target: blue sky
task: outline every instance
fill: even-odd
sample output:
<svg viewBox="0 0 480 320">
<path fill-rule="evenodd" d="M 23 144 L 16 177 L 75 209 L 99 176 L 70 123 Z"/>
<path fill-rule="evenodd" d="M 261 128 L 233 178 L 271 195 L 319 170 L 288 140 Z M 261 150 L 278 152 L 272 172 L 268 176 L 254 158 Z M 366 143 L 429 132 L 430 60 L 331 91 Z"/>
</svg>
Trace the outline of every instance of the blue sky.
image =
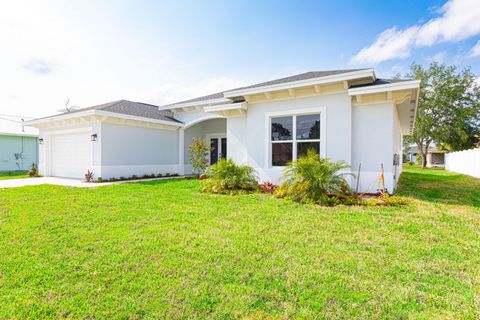
<svg viewBox="0 0 480 320">
<path fill-rule="evenodd" d="M 313 70 L 319 70 L 374 67 L 378 77 L 387 77 L 406 72 L 413 61 L 424 64 L 436 61 L 470 67 L 480 75 L 480 2 L 472 0 L 429 1 L 138 1 L 20 1 L 0 3 L 0 71 L 0 114 L 7 113 L 40 116 L 54 113 L 70 98 L 70 104 L 84 107 L 121 98 L 163 104 L 244 85 Z"/>
</svg>

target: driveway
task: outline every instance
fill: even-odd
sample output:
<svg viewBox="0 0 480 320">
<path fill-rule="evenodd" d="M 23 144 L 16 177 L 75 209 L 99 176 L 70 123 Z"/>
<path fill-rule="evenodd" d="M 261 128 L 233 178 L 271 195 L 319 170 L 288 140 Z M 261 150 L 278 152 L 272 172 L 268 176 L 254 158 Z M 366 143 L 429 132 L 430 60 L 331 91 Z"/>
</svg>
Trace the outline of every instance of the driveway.
<svg viewBox="0 0 480 320">
<path fill-rule="evenodd" d="M 0 188 L 7 188 L 27 186 L 47 184 L 64 186 L 75 187 L 79 187 L 92 188 L 115 184 L 118 184 L 132 182 L 150 181 L 155 180 L 164 179 L 167 177 L 161 178 L 144 179 L 125 181 L 108 182 L 96 183 L 88 183 L 83 180 L 79 179 L 75 179 L 55 177 L 40 177 L 38 178 L 26 178 L 18 179 L 0 180 Z M 172 177 L 168 177 L 171 179 Z"/>
</svg>

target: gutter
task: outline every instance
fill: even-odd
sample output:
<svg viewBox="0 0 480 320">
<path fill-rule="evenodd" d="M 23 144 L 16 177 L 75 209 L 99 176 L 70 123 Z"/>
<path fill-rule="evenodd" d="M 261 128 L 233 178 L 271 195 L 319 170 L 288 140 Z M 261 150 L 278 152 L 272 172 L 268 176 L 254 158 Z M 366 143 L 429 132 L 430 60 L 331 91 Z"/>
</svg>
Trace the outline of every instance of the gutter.
<svg viewBox="0 0 480 320">
<path fill-rule="evenodd" d="M 47 123 L 55 121 L 71 119 L 87 116 L 104 116 L 118 118 L 123 119 L 140 121 L 144 122 L 160 124 L 177 127 L 183 127 L 183 123 L 179 122 L 168 121 L 157 119 L 148 118 L 117 113 L 100 110 L 89 110 L 57 115 L 44 118 L 37 119 L 26 122 L 25 125 L 30 126 Z"/>
</svg>

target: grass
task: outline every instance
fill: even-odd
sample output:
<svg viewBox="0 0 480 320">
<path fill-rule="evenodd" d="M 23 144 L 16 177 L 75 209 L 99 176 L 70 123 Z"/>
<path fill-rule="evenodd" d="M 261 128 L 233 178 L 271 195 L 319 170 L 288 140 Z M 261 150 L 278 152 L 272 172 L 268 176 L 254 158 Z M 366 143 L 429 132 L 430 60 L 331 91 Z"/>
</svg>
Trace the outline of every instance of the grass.
<svg viewBox="0 0 480 320">
<path fill-rule="evenodd" d="M 0 171 L 0 180 L 16 179 L 25 178 L 29 178 L 28 172 L 26 171 Z"/>
<path fill-rule="evenodd" d="M 225 196 L 200 194 L 200 181 L 176 179 L 105 186 L 94 189 L 53 186 L 33 186 L 0 190 L 0 318 L 212 318 L 216 319 L 241 318 L 382 318 L 449 318 L 480 319 L 480 181 L 472 178 L 437 170 L 405 170 L 401 178 L 399 194 L 409 198 L 411 205 L 404 207 L 340 207 L 330 208 L 298 204 L 264 195 Z"/>
</svg>

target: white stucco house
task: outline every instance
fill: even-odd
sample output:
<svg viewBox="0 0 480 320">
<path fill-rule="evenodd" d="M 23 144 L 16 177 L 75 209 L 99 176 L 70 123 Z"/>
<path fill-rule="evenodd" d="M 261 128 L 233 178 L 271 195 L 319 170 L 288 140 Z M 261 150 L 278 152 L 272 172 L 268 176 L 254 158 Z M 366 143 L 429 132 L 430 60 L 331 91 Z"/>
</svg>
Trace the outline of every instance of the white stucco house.
<svg viewBox="0 0 480 320">
<path fill-rule="evenodd" d="M 322 157 L 345 161 L 351 165 L 351 171 L 356 173 L 361 163 L 360 190 L 374 192 L 383 164 L 385 173 L 385 182 L 390 193 L 394 190 L 401 172 L 402 136 L 410 134 L 414 124 L 420 81 L 377 79 L 373 69 L 356 69 L 309 72 L 201 97 L 160 107 L 148 104 L 122 100 L 31 121 L 27 124 L 38 128 L 40 132 L 40 171 L 42 175 L 81 178 L 88 169 L 103 178 L 160 173 L 189 174 L 192 168 L 189 162 L 188 147 L 194 137 L 202 137 L 213 147 L 209 155 L 209 163 L 214 163 L 221 157 L 228 157 L 241 164 L 247 164 L 255 168 L 261 180 L 270 180 L 278 183 L 285 163 L 296 159 L 309 148 L 315 148 Z"/>
</svg>

